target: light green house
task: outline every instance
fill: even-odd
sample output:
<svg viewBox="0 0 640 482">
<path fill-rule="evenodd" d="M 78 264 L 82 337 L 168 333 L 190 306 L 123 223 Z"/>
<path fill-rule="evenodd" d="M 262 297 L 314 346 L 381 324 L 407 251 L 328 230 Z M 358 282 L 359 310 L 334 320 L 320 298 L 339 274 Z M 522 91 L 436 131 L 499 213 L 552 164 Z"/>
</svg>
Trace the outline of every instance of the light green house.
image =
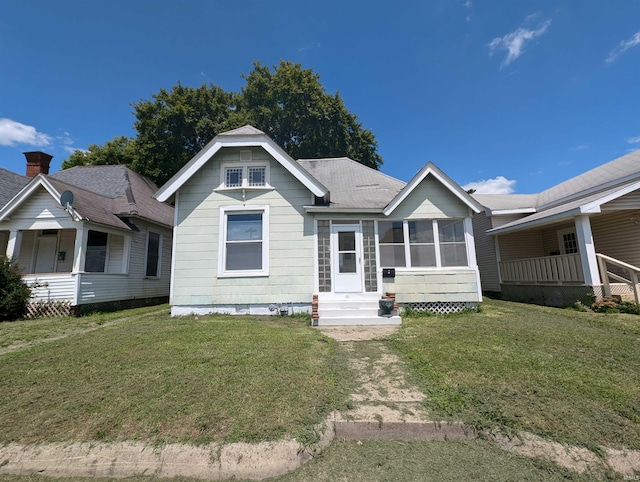
<svg viewBox="0 0 640 482">
<path fill-rule="evenodd" d="M 156 199 L 175 204 L 171 293 L 172 315 L 215 312 L 264 314 L 312 312 L 316 324 L 388 324 L 401 323 L 396 310 L 389 316 L 382 316 L 377 302 L 385 295 L 400 305 L 446 313 L 474 306 L 482 300 L 470 217 L 483 208 L 432 163 L 425 165 L 408 184 L 346 158 L 293 160 L 261 130 L 247 126 L 218 135 L 155 194 Z"/>
</svg>

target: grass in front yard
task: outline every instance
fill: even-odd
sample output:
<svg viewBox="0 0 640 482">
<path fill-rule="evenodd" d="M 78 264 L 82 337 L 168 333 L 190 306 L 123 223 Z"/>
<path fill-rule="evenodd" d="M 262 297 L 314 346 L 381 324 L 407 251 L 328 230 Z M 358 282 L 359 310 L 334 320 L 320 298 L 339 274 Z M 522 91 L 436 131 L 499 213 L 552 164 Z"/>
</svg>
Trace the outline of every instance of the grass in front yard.
<svg viewBox="0 0 640 482">
<path fill-rule="evenodd" d="M 392 341 L 393 346 L 408 359 L 428 398 L 425 405 L 437 416 L 462 420 L 487 428 L 498 427 L 532 432 L 552 439 L 597 449 L 598 445 L 619 446 L 640 450 L 640 317 L 632 315 L 587 313 L 486 299 L 482 312 L 441 317 L 404 318 L 402 329 Z"/>
<path fill-rule="evenodd" d="M 133 318 L 0 357 L 0 442 L 14 441 L 24 443 L 75 440 L 142 440 L 152 442 L 167 442 L 254 441 L 272 439 L 289 434 L 308 441 L 313 438 L 311 427 L 347 399 L 348 389 L 343 383 L 346 362 L 335 343 L 308 326 L 306 321 L 292 318 L 211 316 L 203 317 L 176 317 L 160 314 Z"/>
<path fill-rule="evenodd" d="M 112 323 L 125 318 L 143 315 L 164 310 L 168 313 L 169 305 L 163 305 L 138 308 L 114 312 L 107 312 L 77 317 L 73 316 L 53 318 L 39 318 L 27 320 L 10 321 L 0 322 L 0 351 L 37 343 L 50 339 L 84 331 L 108 323 Z"/>
</svg>

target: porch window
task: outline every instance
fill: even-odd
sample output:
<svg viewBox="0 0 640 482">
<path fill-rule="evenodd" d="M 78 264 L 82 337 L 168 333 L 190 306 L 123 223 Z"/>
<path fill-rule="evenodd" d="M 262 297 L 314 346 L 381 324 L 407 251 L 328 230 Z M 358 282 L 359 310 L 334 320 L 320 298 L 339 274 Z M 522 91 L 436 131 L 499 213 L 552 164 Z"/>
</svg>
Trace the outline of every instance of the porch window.
<svg viewBox="0 0 640 482">
<path fill-rule="evenodd" d="M 150 231 L 148 232 L 147 245 L 146 270 L 146 277 L 160 277 L 160 261 L 161 245 L 162 239 L 161 234 Z"/>
<path fill-rule="evenodd" d="M 467 266 L 467 261 L 466 246 L 465 241 L 463 220 L 439 220 L 438 223 L 441 259 L 442 265 L 446 267 L 453 266 Z"/>
<path fill-rule="evenodd" d="M 395 267 L 406 266 L 404 235 L 403 225 L 403 221 L 379 221 L 378 223 L 381 266 Z"/>
<path fill-rule="evenodd" d="M 558 239 L 560 250 L 562 254 L 574 254 L 579 252 L 578 245 L 576 233 L 574 229 L 566 229 L 558 231 Z"/>
<path fill-rule="evenodd" d="M 416 267 L 432 267 L 436 266 L 435 243 L 433 227 L 433 220 L 426 220 L 424 221 L 409 221 L 408 223 L 410 246 L 410 252 L 411 266 Z"/>
<path fill-rule="evenodd" d="M 454 220 L 428 220 L 378 221 L 378 230 L 381 267 L 401 267 L 411 268 L 465 266 L 468 264 L 463 220 L 458 219 Z"/>
<path fill-rule="evenodd" d="M 104 272 L 106 263 L 107 255 L 108 234 L 107 233 L 89 230 L 87 240 L 87 248 L 85 264 L 85 272 Z"/>
<path fill-rule="evenodd" d="M 264 275 L 268 274 L 268 242 L 267 238 L 268 216 L 268 210 L 266 206 L 262 210 L 250 209 L 222 209 L 221 219 L 223 223 L 221 227 L 222 236 L 219 269 L 219 276 L 245 276 Z"/>
</svg>

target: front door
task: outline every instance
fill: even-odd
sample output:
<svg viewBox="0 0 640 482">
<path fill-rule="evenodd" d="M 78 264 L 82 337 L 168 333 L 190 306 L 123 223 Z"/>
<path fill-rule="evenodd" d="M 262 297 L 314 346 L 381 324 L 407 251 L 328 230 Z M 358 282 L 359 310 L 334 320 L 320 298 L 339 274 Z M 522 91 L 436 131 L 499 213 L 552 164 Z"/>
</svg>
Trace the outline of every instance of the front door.
<svg viewBox="0 0 640 482">
<path fill-rule="evenodd" d="M 34 269 L 34 273 L 55 273 L 57 239 L 57 235 L 46 235 L 44 236 L 39 236 L 38 239 L 35 263 Z"/>
<path fill-rule="evenodd" d="M 361 230 L 360 225 L 332 225 L 332 266 L 334 292 L 362 292 L 361 245 Z"/>
</svg>

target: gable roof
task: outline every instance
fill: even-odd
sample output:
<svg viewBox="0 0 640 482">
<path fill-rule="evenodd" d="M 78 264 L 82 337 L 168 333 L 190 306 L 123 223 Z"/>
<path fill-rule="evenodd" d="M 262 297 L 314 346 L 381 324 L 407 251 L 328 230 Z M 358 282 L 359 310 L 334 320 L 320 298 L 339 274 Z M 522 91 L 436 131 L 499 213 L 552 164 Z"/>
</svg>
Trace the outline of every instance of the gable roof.
<svg viewBox="0 0 640 482">
<path fill-rule="evenodd" d="M 133 229 L 129 223 L 125 222 L 125 218 L 141 218 L 171 227 L 173 220 L 173 208 L 157 201 L 151 197 L 157 188 L 152 182 L 124 166 L 118 165 L 109 166 L 79 166 L 50 175 L 38 174 L 5 206 L 0 211 L 0 222 L 28 200 L 30 196 L 40 188 L 44 188 L 52 197 L 54 202 L 58 202 L 62 193 L 67 190 L 73 192 L 73 203 L 68 212 L 77 221 L 83 220 L 127 230 Z"/>
<path fill-rule="evenodd" d="M 186 181 L 190 178 L 223 147 L 262 147 L 277 161 L 316 196 L 323 197 L 328 193 L 328 189 L 306 171 L 300 164 L 296 162 L 279 146 L 263 132 L 250 125 L 219 134 L 200 151 L 155 193 L 154 197 L 163 202 L 169 200 Z"/>
<path fill-rule="evenodd" d="M 497 215 L 517 212 L 531 214 L 518 220 L 486 232 L 496 234 L 553 222 L 580 214 L 595 213 L 600 212 L 602 205 L 640 188 L 640 150 L 636 150 L 552 187 L 540 193 L 531 195 L 473 195 L 477 200 L 487 207 L 487 215 Z"/>
<path fill-rule="evenodd" d="M 6 204 L 25 186 L 29 183 L 30 179 L 29 177 L 21 175 L 3 168 L 0 168 L 0 209 Z"/>
<path fill-rule="evenodd" d="M 473 211 L 477 213 L 482 211 L 482 206 L 457 184 L 452 180 L 431 162 L 428 162 L 396 196 L 391 201 L 384 210 L 384 214 L 388 216 L 401 204 L 426 177 L 430 175 L 434 177 Z"/>
</svg>

